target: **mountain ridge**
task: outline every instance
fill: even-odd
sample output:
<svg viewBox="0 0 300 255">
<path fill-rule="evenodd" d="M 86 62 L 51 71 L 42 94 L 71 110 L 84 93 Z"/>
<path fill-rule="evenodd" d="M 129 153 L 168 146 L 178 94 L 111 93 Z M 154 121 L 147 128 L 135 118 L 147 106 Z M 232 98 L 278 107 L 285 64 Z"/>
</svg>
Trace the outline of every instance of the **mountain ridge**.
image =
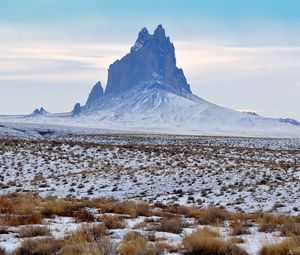
<svg viewBox="0 0 300 255">
<path fill-rule="evenodd" d="M 108 81 L 104 91 L 101 82 L 97 82 L 93 87 L 84 106 L 77 103 L 71 112 L 54 114 L 48 113 L 38 115 L 39 119 L 31 115 L 25 116 L 18 119 L 25 122 L 54 124 L 90 128 L 125 130 L 133 132 L 156 132 L 184 134 L 227 135 L 291 137 L 300 137 L 300 123 L 296 120 L 285 118 L 280 119 L 263 117 L 257 114 L 237 111 L 212 103 L 193 94 L 182 69 L 177 67 L 175 52 L 175 48 L 169 37 L 167 37 L 163 27 L 159 25 L 151 35 L 145 27 L 140 31 L 137 39 L 127 55 L 111 64 L 108 70 Z"/>
</svg>

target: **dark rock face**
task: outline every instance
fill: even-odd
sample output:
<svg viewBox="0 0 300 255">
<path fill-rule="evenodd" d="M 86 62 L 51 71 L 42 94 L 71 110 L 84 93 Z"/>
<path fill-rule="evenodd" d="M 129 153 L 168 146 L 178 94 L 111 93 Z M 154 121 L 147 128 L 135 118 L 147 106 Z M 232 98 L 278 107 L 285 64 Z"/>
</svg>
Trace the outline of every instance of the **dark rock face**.
<svg viewBox="0 0 300 255">
<path fill-rule="evenodd" d="M 43 116 L 49 113 L 42 107 L 40 109 L 36 109 L 32 112 L 31 116 L 36 117 Z"/>
<path fill-rule="evenodd" d="M 300 126 L 300 122 L 297 121 L 297 120 L 289 118 L 280 118 L 279 121 L 283 123 L 290 124 L 296 126 Z"/>
<path fill-rule="evenodd" d="M 79 116 L 81 113 L 81 107 L 80 103 L 76 103 L 72 111 L 73 116 Z"/>
<path fill-rule="evenodd" d="M 108 79 L 105 94 L 118 93 L 126 91 L 135 87 L 150 84 L 157 84 L 159 87 L 180 95 L 182 94 L 191 93 L 190 87 L 185 77 L 182 69 L 177 68 L 176 64 L 175 51 L 173 44 L 170 42 L 170 38 L 166 37 L 164 28 L 160 25 L 155 30 L 153 35 L 149 34 L 148 30 L 144 28 L 140 31 L 135 44 L 131 49 L 130 53 L 125 56 L 120 60 L 118 60 L 111 64 L 108 71 Z"/>
<path fill-rule="evenodd" d="M 87 100 L 86 105 L 91 105 L 101 97 L 102 97 L 104 93 L 103 94 L 103 89 L 100 81 L 98 81 L 94 86 L 91 91 Z"/>
</svg>

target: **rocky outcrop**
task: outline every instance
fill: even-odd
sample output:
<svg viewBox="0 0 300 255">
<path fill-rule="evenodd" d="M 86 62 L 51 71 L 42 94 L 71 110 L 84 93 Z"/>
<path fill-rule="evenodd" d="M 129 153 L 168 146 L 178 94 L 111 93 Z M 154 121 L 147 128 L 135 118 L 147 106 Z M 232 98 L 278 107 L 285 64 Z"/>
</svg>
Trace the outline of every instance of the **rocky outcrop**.
<svg viewBox="0 0 300 255">
<path fill-rule="evenodd" d="M 40 109 L 36 109 L 32 112 L 31 116 L 34 117 L 38 117 L 43 116 L 48 114 L 48 113 L 42 106 Z"/>
<path fill-rule="evenodd" d="M 75 117 L 80 115 L 81 113 L 81 107 L 80 103 L 76 103 L 72 111 L 73 116 Z"/>
<path fill-rule="evenodd" d="M 166 36 L 164 28 L 160 24 L 153 33 L 155 34 L 149 34 L 148 30 L 144 28 L 140 31 L 137 39 L 129 54 L 111 64 L 108 71 L 108 79 L 105 94 L 110 94 L 124 92 L 138 86 L 149 85 L 154 86 L 156 85 L 173 93 L 180 95 L 188 93 L 191 93 L 190 87 L 185 77 L 182 69 L 177 68 L 176 63 L 175 52 L 174 45 L 170 42 L 170 38 Z"/>
<path fill-rule="evenodd" d="M 104 93 L 103 90 L 102 86 L 100 81 L 98 81 L 94 86 L 91 91 L 87 100 L 86 105 L 90 106 L 91 105 L 96 101 L 103 96 Z"/>
</svg>

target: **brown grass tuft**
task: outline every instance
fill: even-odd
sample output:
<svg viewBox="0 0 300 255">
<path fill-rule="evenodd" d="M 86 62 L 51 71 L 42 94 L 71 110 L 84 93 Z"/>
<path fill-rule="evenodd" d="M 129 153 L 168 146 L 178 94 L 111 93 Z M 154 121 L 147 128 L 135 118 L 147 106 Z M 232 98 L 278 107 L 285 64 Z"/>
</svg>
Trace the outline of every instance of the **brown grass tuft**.
<svg viewBox="0 0 300 255">
<path fill-rule="evenodd" d="M 250 232 L 247 225 L 241 222 L 235 221 L 231 223 L 231 235 L 234 236 L 249 234 Z"/>
<path fill-rule="evenodd" d="M 78 222 L 93 222 L 95 221 L 95 217 L 94 217 L 93 213 L 84 208 L 85 209 L 81 209 L 76 215 L 75 213 L 75 220 Z"/>
<path fill-rule="evenodd" d="M 41 214 L 38 212 L 33 212 L 29 214 L 25 214 L 18 215 L 20 214 L 14 214 L 6 215 L 4 218 L 4 224 L 8 226 L 28 225 L 37 224 L 41 224 L 43 219 L 42 218 Z"/>
<path fill-rule="evenodd" d="M 164 232 L 168 232 L 172 233 L 179 234 L 182 232 L 185 225 L 181 219 L 179 218 L 161 218 L 159 221 L 159 223 L 155 229 L 157 231 Z"/>
<path fill-rule="evenodd" d="M 240 248 L 231 242 L 229 241 L 224 241 L 216 237 L 215 234 L 210 233 L 206 230 L 198 230 L 190 235 L 183 238 L 182 243 L 185 250 L 185 254 L 190 255 L 199 255 L 197 254 L 206 255 L 212 255 L 216 254 L 221 255 L 243 255 L 247 254 L 246 251 Z"/>
<path fill-rule="evenodd" d="M 265 246 L 261 249 L 260 254 L 261 255 L 299 255 L 300 253 L 300 240 L 298 236 L 298 239 L 292 239 L 286 240 L 278 244 L 274 244 Z"/>
<path fill-rule="evenodd" d="M 119 251 L 121 255 L 158 255 L 162 254 L 162 250 L 158 247 L 149 244 L 146 238 L 140 234 L 136 233 L 129 233 L 123 238 L 123 242 L 121 245 L 119 249 Z"/>
<path fill-rule="evenodd" d="M 120 229 L 125 227 L 124 220 L 122 217 L 113 215 L 105 215 L 97 219 L 104 224 L 106 228 L 111 229 Z"/>
<path fill-rule="evenodd" d="M 108 234 L 108 232 L 106 228 L 103 224 L 83 224 L 67 238 L 66 239 L 68 243 L 73 243 L 90 242 L 97 241 L 101 239 Z"/>
<path fill-rule="evenodd" d="M 19 235 L 21 238 L 28 237 L 46 236 L 50 236 L 51 234 L 51 232 L 49 228 L 45 226 L 23 226 L 19 231 Z"/>
<path fill-rule="evenodd" d="M 61 249 L 62 245 L 62 241 L 51 238 L 42 238 L 40 239 L 27 239 L 22 242 L 20 247 L 17 250 L 14 255 L 55 255 Z"/>
<path fill-rule="evenodd" d="M 280 215 L 274 215 L 269 213 L 265 213 L 259 220 L 259 231 L 262 232 L 270 233 L 273 232 L 278 229 L 278 227 L 284 223 L 285 221 L 285 217 Z"/>
<path fill-rule="evenodd" d="M 111 240 L 106 237 L 102 237 L 102 238 L 96 241 L 90 242 L 77 243 L 69 244 L 68 243 L 62 248 L 58 254 L 59 255 L 115 255 L 117 250 L 117 246 L 115 242 Z"/>
</svg>

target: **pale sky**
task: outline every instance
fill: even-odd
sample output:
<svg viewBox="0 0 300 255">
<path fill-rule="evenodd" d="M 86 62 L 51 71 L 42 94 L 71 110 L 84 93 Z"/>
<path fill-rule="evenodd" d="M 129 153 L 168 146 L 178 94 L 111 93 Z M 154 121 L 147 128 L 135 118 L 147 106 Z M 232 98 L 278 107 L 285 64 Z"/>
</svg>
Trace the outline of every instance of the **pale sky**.
<svg viewBox="0 0 300 255">
<path fill-rule="evenodd" d="M 255 111 L 264 116 L 300 118 L 300 1 L 296 0 L 188 0 L 84 0 L 0 0 L 0 114 L 20 114 L 32 112 L 34 108 L 42 107 L 51 112 L 62 112 L 71 110 L 76 102 L 84 103 L 92 87 L 99 79 L 105 87 L 108 65 L 128 52 L 142 27 L 147 27 L 151 33 L 158 24 L 162 24 L 175 46 L 178 66 L 183 69 L 193 92 L 203 98 L 220 105 L 239 110 Z"/>
</svg>

